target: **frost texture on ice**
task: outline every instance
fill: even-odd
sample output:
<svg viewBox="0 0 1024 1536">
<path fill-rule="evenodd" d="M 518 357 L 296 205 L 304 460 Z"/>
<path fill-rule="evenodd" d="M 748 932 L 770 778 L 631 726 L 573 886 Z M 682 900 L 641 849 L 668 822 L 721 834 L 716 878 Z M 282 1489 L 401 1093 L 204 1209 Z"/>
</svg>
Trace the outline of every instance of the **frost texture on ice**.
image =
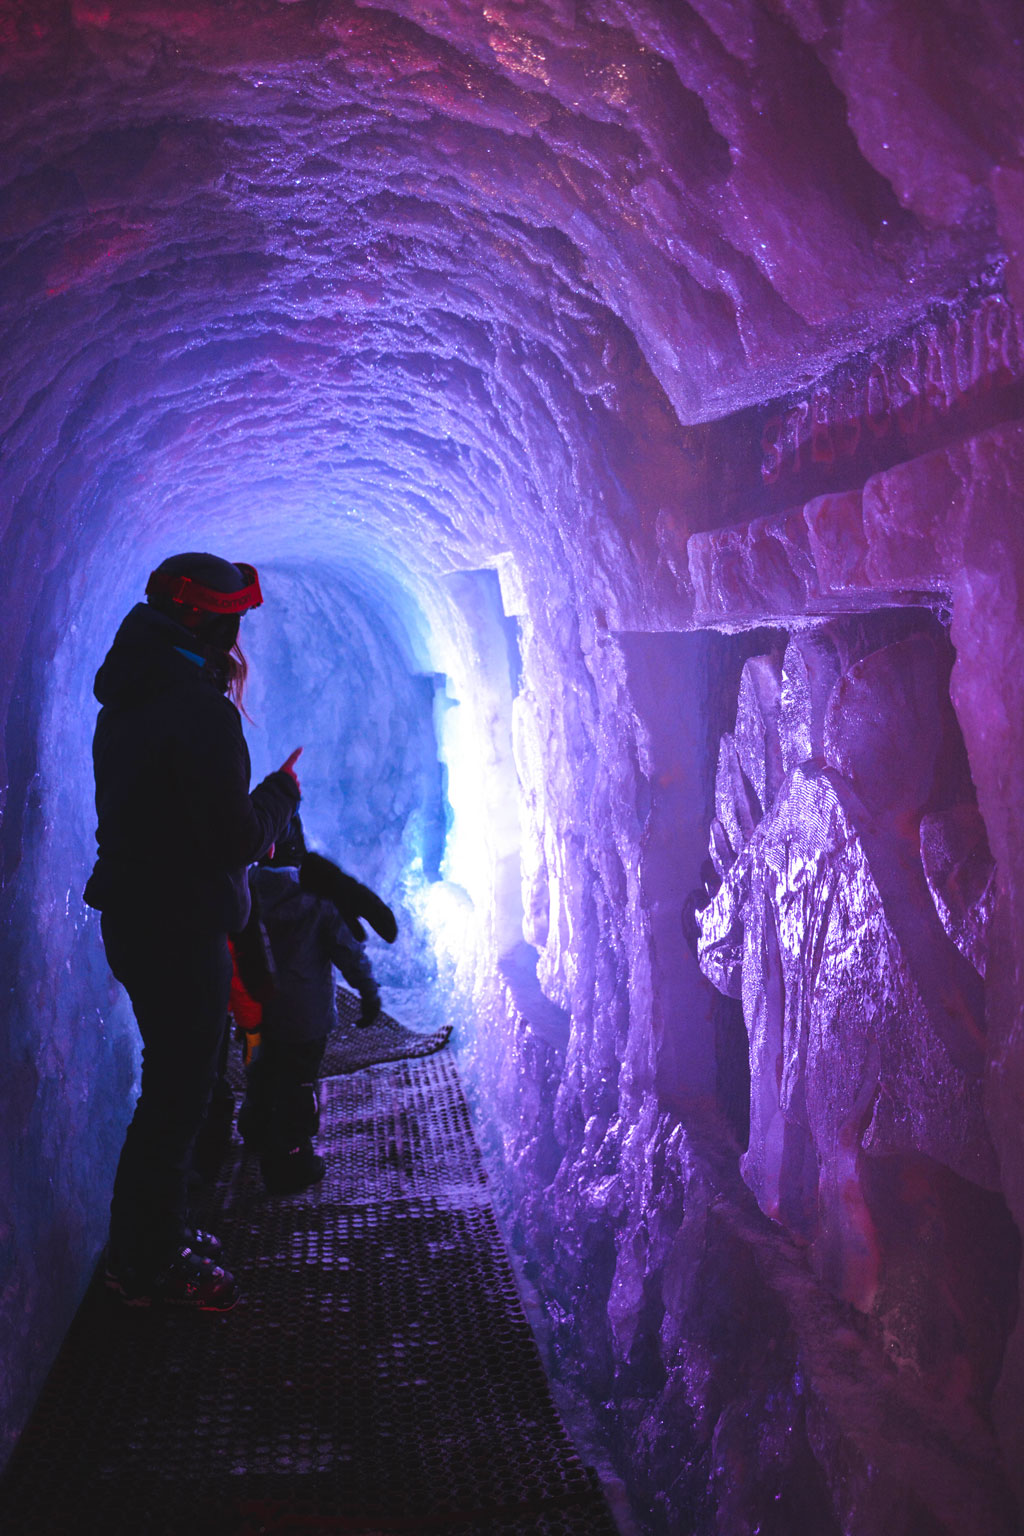
<svg viewBox="0 0 1024 1536">
<path fill-rule="evenodd" d="M 794 634 L 787 645 L 783 662 L 780 707 L 780 731 L 783 767 L 786 772 L 799 764 L 824 758 L 825 711 L 843 665 L 836 642 L 827 631 L 817 629 Z"/>
<path fill-rule="evenodd" d="M 983 821 L 975 805 L 969 803 L 951 806 L 945 813 L 926 814 L 921 820 L 921 856 L 926 879 L 943 926 L 960 951 L 984 978 L 988 959 L 990 928 L 995 898 L 995 868 L 988 845 Z"/>
<path fill-rule="evenodd" d="M 927 1375 L 938 1369 L 938 1352 L 924 1342 L 925 1317 L 952 1330 L 946 1257 L 909 1265 L 889 1210 L 909 1178 L 930 1191 L 954 1242 L 964 1206 L 950 1207 L 949 1187 L 973 1188 L 980 1199 L 1001 1186 L 983 1105 L 984 1019 L 981 982 L 991 909 L 991 861 L 977 809 L 954 798 L 966 785 L 947 688 L 949 658 L 943 641 L 925 629 L 866 653 L 836 676 L 834 659 L 869 644 L 858 626 L 835 624 L 790 640 L 782 667 L 784 755 L 792 765 L 709 903 L 697 916 L 701 962 L 708 979 L 729 996 L 741 996 L 749 1039 L 751 1087 L 750 1142 L 740 1166 L 762 1209 L 810 1247 L 816 1270 L 841 1297 L 883 1321 L 893 1350 Z M 984 1394 L 1008 1324 L 1006 1316 L 991 1334 L 981 1325 L 962 1353 L 976 1393 Z M 732 813 L 732 784 L 719 772 L 711 838 Z M 833 686 L 811 703 L 808 657 Z M 777 751 L 777 717 L 762 715 L 768 750 Z M 743 688 L 754 667 L 745 663 L 736 713 L 750 715 Z M 721 748 L 728 761 L 732 737 Z"/>
</svg>

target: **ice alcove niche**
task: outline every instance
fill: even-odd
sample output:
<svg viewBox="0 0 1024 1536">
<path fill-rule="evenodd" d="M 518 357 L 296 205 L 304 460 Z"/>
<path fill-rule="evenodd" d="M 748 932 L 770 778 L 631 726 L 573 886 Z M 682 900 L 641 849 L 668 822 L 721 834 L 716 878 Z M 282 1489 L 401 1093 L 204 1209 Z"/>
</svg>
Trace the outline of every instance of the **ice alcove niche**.
<svg viewBox="0 0 1024 1536">
<path fill-rule="evenodd" d="M 6 1455 L 15 1442 L 103 1245 L 110 1180 L 138 1075 L 136 1035 L 81 894 L 92 856 L 91 677 L 156 562 L 178 548 L 210 548 L 259 567 L 267 602 L 244 622 L 252 670 L 248 732 L 257 774 L 302 742 L 310 835 L 373 881 L 401 912 L 403 936 L 381 979 L 424 1021 L 448 1010 L 499 1204 L 566 1413 L 622 1484 L 640 1530 L 783 1536 L 1011 1536 L 1024 1492 L 1024 1330 L 1019 1311 L 1024 1182 L 1024 634 L 1024 20 L 1014 0 L 241 0 L 0 0 L 0 1340 L 0 1423 Z"/>
</svg>

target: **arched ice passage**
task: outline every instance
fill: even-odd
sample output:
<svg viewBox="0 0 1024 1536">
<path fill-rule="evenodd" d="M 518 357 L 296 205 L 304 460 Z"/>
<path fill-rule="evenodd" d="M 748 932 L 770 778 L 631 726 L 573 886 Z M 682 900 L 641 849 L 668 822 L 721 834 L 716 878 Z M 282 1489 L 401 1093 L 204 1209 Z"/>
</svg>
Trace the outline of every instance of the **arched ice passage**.
<svg viewBox="0 0 1024 1536">
<path fill-rule="evenodd" d="M 454 981 L 479 1023 L 464 1052 L 505 1139 L 511 1221 L 555 1318 L 554 1351 L 582 1398 L 607 1404 L 614 1451 L 654 1522 L 738 1529 L 763 1505 L 813 1529 L 915 1531 L 926 1509 L 951 1532 L 1009 1529 L 1007 1480 L 1022 1463 L 1015 1229 L 1024 1212 L 1019 885 L 1021 478 L 1022 27 L 1015 4 L 668 4 L 657 1 L 232 0 L 0 3 L 2 693 L 5 1140 L 0 1209 L 5 1433 L 15 1434 L 102 1238 L 106 1192 L 134 1077 L 132 1034 L 79 895 L 90 860 L 90 675 L 150 567 L 172 549 L 208 546 L 260 566 L 268 605 L 250 620 L 256 767 L 268 768 L 304 738 L 310 826 L 403 905 L 408 936 L 392 979 Z M 899 828 L 905 885 L 873 872 L 890 970 L 911 997 L 904 1011 L 825 1010 L 838 1058 L 798 1048 L 781 1076 L 769 1051 L 772 994 L 748 954 L 713 989 L 687 946 L 679 914 L 764 874 L 786 806 L 766 764 L 777 743 L 785 775 L 822 765 Z M 872 796 L 890 741 L 870 761 L 844 746 L 861 700 L 896 721 L 915 677 L 922 790 Z M 953 831 L 994 878 L 950 918 Z M 948 731 L 952 697 L 964 774 L 939 786 L 930 741 Z M 984 983 L 959 965 L 976 919 L 991 947 Z M 902 1200 L 932 1244 L 927 1264 L 899 1247 Z M 733 835 L 696 904 L 713 816 Z M 988 1267 L 958 1263 L 977 1210 Z M 779 962 L 779 1017 L 808 980 Z M 771 724 L 801 677 L 806 718 Z M 906 1062 L 921 1059 L 930 1097 L 910 1103 Z M 923 977 L 949 973 L 960 989 L 934 1000 Z M 916 1424 L 894 1448 L 877 1426 L 894 1418 Z M 807 851 L 835 873 L 834 843 Z M 851 847 L 874 847 L 854 816 Z"/>
</svg>

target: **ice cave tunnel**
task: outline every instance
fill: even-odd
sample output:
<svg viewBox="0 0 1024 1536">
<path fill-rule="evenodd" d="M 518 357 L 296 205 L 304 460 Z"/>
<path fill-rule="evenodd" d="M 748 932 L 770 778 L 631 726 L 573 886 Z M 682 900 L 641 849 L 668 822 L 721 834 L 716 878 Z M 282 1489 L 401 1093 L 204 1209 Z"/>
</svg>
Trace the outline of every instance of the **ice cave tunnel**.
<svg viewBox="0 0 1024 1536">
<path fill-rule="evenodd" d="M 259 566 L 267 603 L 247 624 L 256 774 L 303 741 L 309 826 L 398 904 L 406 935 L 384 979 L 424 1007 L 457 1006 L 462 1067 L 489 1127 L 509 1228 L 549 1315 L 552 1368 L 594 1419 L 651 1530 L 862 1536 L 997 1536 L 1016 1530 L 1024 1464 L 1024 1327 L 1018 1311 L 1024 1176 L 1024 12 L 1011 0 L 0 0 L 2 963 L 0 1223 L 0 1423 L 11 1448 L 103 1244 L 109 1184 L 138 1069 L 131 1020 L 80 894 L 92 859 L 91 679 L 115 626 L 165 554 L 204 547 Z"/>
</svg>

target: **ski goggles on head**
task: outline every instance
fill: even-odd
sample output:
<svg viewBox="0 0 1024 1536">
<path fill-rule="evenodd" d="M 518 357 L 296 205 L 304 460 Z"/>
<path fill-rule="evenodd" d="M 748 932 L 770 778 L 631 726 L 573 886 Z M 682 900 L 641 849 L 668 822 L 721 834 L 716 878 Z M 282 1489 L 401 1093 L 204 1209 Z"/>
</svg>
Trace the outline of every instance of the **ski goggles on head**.
<svg viewBox="0 0 1024 1536">
<path fill-rule="evenodd" d="M 150 575 L 146 588 L 146 596 L 158 594 L 184 606 L 215 614 L 240 614 L 263 603 L 256 567 L 240 562 L 233 562 L 246 584 L 236 592 L 223 592 L 205 585 L 186 575 L 162 575 L 156 570 Z"/>
</svg>

